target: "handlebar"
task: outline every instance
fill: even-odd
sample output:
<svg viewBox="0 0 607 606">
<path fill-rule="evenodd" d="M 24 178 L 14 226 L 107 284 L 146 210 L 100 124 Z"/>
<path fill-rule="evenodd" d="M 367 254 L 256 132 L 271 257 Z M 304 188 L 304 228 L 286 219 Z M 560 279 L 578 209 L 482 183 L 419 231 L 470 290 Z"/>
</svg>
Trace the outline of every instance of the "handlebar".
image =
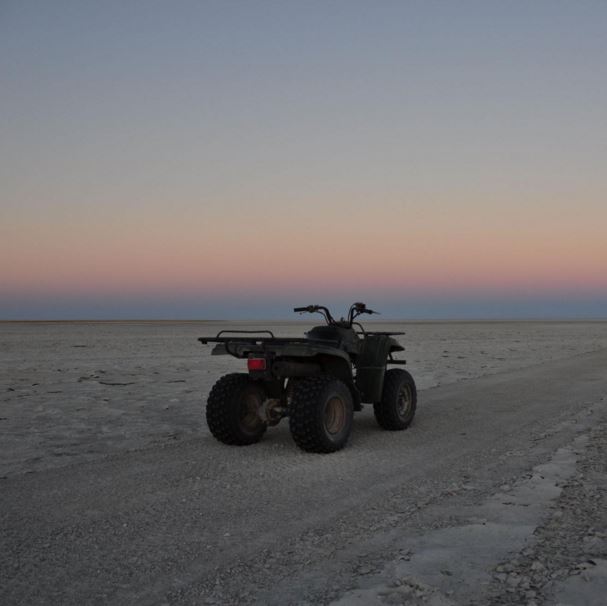
<svg viewBox="0 0 607 606">
<path fill-rule="evenodd" d="M 352 305 L 349 310 L 347 320 L 342 319 L 339 324 L 344 324 L 351 326 L 355 318 L 363 313 L 368 314 L 376 314 L 380 313 L 370 309 L 368 309 L 364 303 L 357 302 Z M 336 322 L 329 311 L 325 306 L 315 305 L 307 305 L 309 306 L 296 307 L 292 310 L 297 313 L 315 313 L 317 312 L 323 314 L 328 324 L 336 324 Z"/>
<path fill-rule="evenodd" d="M 380 313 L 366 307 L 366 304 L 361 302 L 355 302 L 350 308 L 348 315 L 348 320 L 351 325 L 357 316 L 364 314 L 376 314 Z"/>
<path fill-rule="evenodd" d="M 313 313 L 317 312 L 323 314 L 328 324 L 334 324 L 335 321 L 330 312 L 325 306 L 317 305 L 310 305 L 303 307 L 298 307 L 294 308 L 294 312 L 302 312 Z"/>
</svg>

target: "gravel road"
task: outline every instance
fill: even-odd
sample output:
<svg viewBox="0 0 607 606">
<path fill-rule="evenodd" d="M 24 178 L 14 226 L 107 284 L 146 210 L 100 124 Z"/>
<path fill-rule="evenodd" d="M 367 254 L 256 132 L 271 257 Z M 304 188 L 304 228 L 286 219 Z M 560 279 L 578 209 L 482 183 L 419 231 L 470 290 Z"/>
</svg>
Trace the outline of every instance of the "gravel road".
<svg viewBox="0 0 607 606">
<path fill-rule="evenodd" d="M 334 455 L 310 455 L 293 447 L 286 425 L 270 433 L 261 444 L 244 448 L 221 446 L 206 434 L 61 467 L 11 476 L 0 479 L 1 543 L 0 603 L 5 604 L 376 604 L 494 604 L 591 603 L 605 587 L 607 555 L 605 537 L 607 349 L 421 391 L 417 420 L 407 432 L 379 431 L 369 407 L 357 416 L 350 446 Z M 575 603 L 577 581 L 584 584 L 589 601 Z"/>
</svg>

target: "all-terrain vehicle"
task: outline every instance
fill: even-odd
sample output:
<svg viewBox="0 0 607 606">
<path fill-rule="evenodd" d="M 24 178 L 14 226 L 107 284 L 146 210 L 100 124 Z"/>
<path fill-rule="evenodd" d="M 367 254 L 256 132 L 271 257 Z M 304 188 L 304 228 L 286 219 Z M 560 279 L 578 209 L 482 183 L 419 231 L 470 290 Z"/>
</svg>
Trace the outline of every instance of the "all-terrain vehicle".
<svg viewBox="0 0 607 606">
<path fill-rule="evenodd" d="M 309 452 L 333 452 L 345 447 L 352 430 L 353 412 L 362 410 L 363 403 L 372 403 L 377 423 L 386 430 L 404 430 L 412 423 L 417 403 L 416 385 L 411 375 L 403 369 L 386 367 L 390 365 L 405 365 L 405 360 L 394 359 L 393 354 L 404 349 L 394 337 L 405 333 L 367 331 L 355 320 L 359 315 L 376 313 L 363 303 L 353 303 L 346 318 L 336 321 L 326 307 L 318 305 L 294 308 L 295 312 L 322 313 L 327 324 L 312 328 L 303 338 L 278 338 L 270 331 L 222 330 L 214 337 L 202 337 L 198 339 L 202 344 L 216 343 L 211 355 L 228 355 L 247 360 L 247 373 L 233 373 L 221 377 L 212 388 L 206 406 L 206 420 L 212 435 L 224 444 L 247 445 L 260 441 L 268 426 L 277 425 L 283 417 L 288 417 L 291 434 L 299 447 Z"/>
</svg>

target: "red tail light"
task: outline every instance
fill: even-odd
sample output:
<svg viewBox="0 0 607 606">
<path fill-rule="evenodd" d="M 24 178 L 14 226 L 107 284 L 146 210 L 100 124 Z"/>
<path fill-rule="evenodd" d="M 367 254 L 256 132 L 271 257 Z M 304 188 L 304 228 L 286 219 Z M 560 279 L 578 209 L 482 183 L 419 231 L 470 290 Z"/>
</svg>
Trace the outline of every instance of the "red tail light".
<svg viewBox="0 0 607 606">
<path fill-rule="evenodd" d="M 249 358 L 247 361 L 248 371 L 261 371 L 266 370 L 266 358 Z"/>
</svg>

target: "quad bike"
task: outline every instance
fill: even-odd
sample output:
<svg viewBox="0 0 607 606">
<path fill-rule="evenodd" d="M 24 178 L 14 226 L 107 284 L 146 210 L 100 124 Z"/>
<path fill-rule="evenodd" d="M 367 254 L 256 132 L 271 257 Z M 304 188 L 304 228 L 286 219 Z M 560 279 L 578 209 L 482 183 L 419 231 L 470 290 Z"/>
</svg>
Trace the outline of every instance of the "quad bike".
<svg viewBox="0 0 607 606">
<path fill-rule="evenodd" d="M 224 444 L 247 445 L 260 441 L 268 426 L 277 425 L 283 417 L 288 417 L 291 434 L 299 447 L 310 452 L 334 452 L 344 447 L 351 434 L 354 411 L 361 411 L 363 403 L 372 403 L 376 420 L 385 430 L 404 430 L 411 424 L 416 410 L 417 398 L 415 381 L 407 371 L 388 365 L 404 365 L 406 361 L 394 359 L 393 354 L 404 349 L 393 336 L 405 333 L 367 331 L 355 320 L 359 315 L 376 313 L 363 303 L 354 303 L 349 310 L 347 319 L 335 320 L 326 307 L 317 305 L 294 308 L 295 312 L 322 313 L 327 323 L 313 328 L 302 338 L 278 338 L 270 331 L 222 330 L 214 337 L 202 337 L 198 339 L 202 344 L 216 343 L 211 355 L 228 355 L 247 360 L 247 373 L 232 373 L 221 377 L 212 388 L 206 406 L 206 421 L 213 436 Z"/>
</svg>

